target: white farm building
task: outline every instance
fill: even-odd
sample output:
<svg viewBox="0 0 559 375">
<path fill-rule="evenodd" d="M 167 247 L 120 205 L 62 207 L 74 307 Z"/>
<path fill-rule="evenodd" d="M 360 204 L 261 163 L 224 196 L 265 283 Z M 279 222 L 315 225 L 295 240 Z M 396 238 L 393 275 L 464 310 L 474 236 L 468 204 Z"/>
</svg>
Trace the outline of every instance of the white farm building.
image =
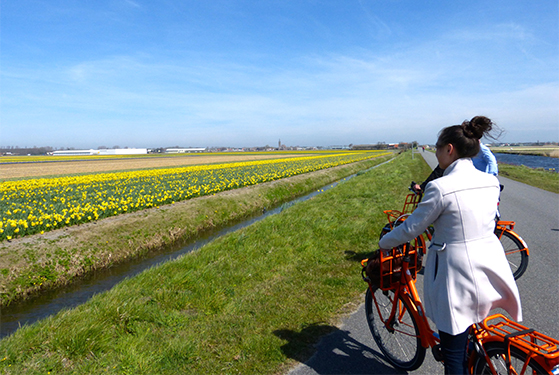
<svg viewBox="0 0 559 375">
<path fill-rule="evenodd" d="M 205 152 L 206 150 L 206 148 L 195 148 L 191 147 L 189 148 L 168 148 L 164 151 L 167 153 L 194 153 Z"/>
<path fill-rule="evenodd" d="M 148 152 L 147 148 L 128 148 L 126 149 L 104 149 L 96 150 L 92 149 L 86 150 L 65 150 L 53 151 L 52 154 L 54 156 L 74 156 L 97 155 L 126 155 L 147 154 Z"/>
</svg>

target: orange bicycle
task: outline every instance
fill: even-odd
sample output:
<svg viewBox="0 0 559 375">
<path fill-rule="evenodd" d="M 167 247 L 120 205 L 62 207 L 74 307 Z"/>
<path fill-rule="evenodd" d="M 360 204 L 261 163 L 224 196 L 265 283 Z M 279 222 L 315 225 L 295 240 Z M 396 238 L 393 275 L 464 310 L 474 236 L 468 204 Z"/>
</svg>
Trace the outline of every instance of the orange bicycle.
<svg viewBox="0 0 559 375">
<path fill-rule="evenodd" d="M 516 223 L 513 221 L 505 221 L 500 220 L 496 221 L 495 234 L 500 240 L 506 255 L 510 267 L 513 273 L 515 279 L 520 278 L 525 272 L 528 266 L 529 258 L 529 250 L 525 241 L 515 232 L 513 230 Z"/>
<path fill-rule="evenodd" d="M 443 361 L 438 334 L 431 329 L 415 286 L 415 277 L 421 266 L 421 247 L 424 242 L 416 240 L 393 249 L 385 253 L 377 250 L 371 258 L 362 261 L 362 277 L 368 284 L 365 300 L 365 306 L 367 322 L 374 339 L 387 360 L 397 368 L 409 371 L 419 368 L 423 363 L 427 348 L 431 348 L 436 361 Z M 468 354 L 468 367 L 471 374 L 507 374 L 511 375 L 544 374 L 559 375 L 559 341 L 521 325 L 500 314 L 488 316 L 481 322 L 471 326 L 467 350 Z"/>
<path fill-rule="evenodd" d="M 519 279 L 524 274 L 527 269 L 529 261 L 529 250 L 525 241 L 513 230 L 516 223 L 513 221 L 504 221 L 500 220 L 500 214 L 496 218 L 495 234 L 500 240 L 504 250 L 515 279 Z M 402 210 L 388 210 L 384 211 L 388 218 L 388 222 L 383 228 L 381 232 L 380 237 L 391 230 L 396 226 L 402 223 L 415 209 L 421 200 L 422 195 L 417 193 L 410 187 L 412 193 L 407 195 Z M 423 242 L 432 241 L 433 227 L 429 227 L 423 234 Z M 411 186 L 416 185 L 413 181 Z M 422 247 L 426 250 L 426 245 Z"/>
</svg>

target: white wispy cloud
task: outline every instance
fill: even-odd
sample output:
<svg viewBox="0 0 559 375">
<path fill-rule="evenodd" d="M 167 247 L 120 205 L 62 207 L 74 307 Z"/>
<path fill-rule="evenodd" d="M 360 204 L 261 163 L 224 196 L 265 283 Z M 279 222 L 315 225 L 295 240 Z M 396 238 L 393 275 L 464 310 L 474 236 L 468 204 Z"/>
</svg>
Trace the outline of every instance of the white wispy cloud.
<svg viewBox="0 0 559 375">
<path fill-rule="evenodd" d="M 148 15 L 147 5 L 138 0 L 113 1 L 109 10 L 97 9 L 96 20 L 108 11 L 114 18 L 103 25 L 111 28 L 123 25 L 145 44 L 132 44 L 124 32 L 117 38 L 106 34 L 99 53 L 94 49 L 47 61 L 4 61 L 2 68 L 2 138 L 16 139 L 21 131 L 49 140 L 55 127 L 58 133 L 84 132 L 84 141 L 96 136 L 130 139 L 132 133 L 139 142 L 175 142 L 193 145 L 208 145 L 209 141 L 221 144 L 239 145 L 271 143 L 279 136 L 286 142 L 285 133 L 294 138 L 292 143 L 321 144 L 411 140 L 431 143 L 441 127 L 481 114 L 488 115 L 510 130 L 507 135 L 514 141 L 530 135 L 523 131 L 532 118 L 539 118 L 542 134 L 559 123 L 556 105 L 559 98 L 556 73 L 557 53 L 545 53 L 549 48 L 528 25 L 511 21 L 488 24 L 481 28 L 461 23 L 421 38 L 397 39 L 399 23 L 361 1 L 357 5 L 363 16 L 366 43 L 352 45 L 322 44 L 320 49 L 282 49 L 248 48 L 276 35 L 277 29 L 259 39 L 244 29 L 231 40 L 244 42 L 242 49 L 209 39 L 216 46 L 206 49 L 204 32 L 226 37 L 232 24 L 211 24 L 207 30 L 204 25 L 176 24 L 154 30 L 161 33 L 158 40 L 177 39 L 177 43 L 156 44 L 137 25 L 136 14 Z M 322 42 L 335 37 L 338 30 L 318 14 L 307 12 L 300 18 L 312 22 L 312 27 L 292 28 L 293 35 L 306 36 L 309 30 L 319 35 L 316 40 Z M 239 19 L 249 19 L 249 10 L 231 6 Z M 285 14 L 275 19 L 277 24 L 292 26 L 293 19 Z M 182 18 L 195 14 L 174 2 L 172 12 L 179 6 Z M 84 9 L 74 9 L 72 15 L 85 13 Z M 188 44 L 197 33 L 201 34 L 194 44 Z M 95 29 L 92 23 L 86 33 Z"/>
<path fill-rule="evenodd" d="M 133 7 L 138 8 L 142 8 L 142 6 L 137 2 L 130 0 L 123 0 L 125 3 Z"/>
</svg>

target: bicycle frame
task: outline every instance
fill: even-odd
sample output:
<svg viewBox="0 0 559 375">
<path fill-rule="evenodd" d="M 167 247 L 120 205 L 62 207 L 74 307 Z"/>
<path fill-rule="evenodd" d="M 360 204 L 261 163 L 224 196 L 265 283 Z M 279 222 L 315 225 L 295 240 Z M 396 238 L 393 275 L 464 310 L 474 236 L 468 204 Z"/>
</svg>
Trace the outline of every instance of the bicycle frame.
<svg viewBox="0 0 559 375">
<path fill-rule="evenodd" d="M 410 259 L 408 253 L 408 245 L 404 245 L 406 246 L 401 272 L 399 287 L 395 289 L 394 297 L 394 301 L 398 301 L 399 296 L 406 299 L 409 304 L 414 309 L 410 312 L 415 316 L 421 334 L 419 338 L 424 348 L 434 347 L 440 342 L 435 333 L 431 328 L 427 320 L 419 295 L 415 286 L 415 281 L 412 277 L 409 271 L 409 265 Z M 384 323 L 389 332 L 395 329 L 390 326 L 390 322 L 395 322 L 397 312 L 401 319 L 402 311 L 396 311 L 397 304 L 393 302 L 390 314 Z M 372 294 L 376 309 L 380 317 L 382 314 L 373 292 Z M 371 283 L 368 288 L 372 288 Z"/>
<path fill-rule="evenodd" d="M 533 360 L 550 373 L 559 374 L 559 341 L 512 321 L 501 314 L 496 314 L 488 317 L 481 322 L 471 326 L 471 336 L 475 349 L 469 346 L 468 352 L 469 360 L 468 366 L 471 371 L 477 355 L 483 356 L 493 375 L 498 373 L 484 348 L 485 344 L 493 342 L 505 343 L 507 352 L 505 359 L 508 374 L 521 375 L 528 374 L 528 366 Z M 409 270 L 409 244 L 405 244 L 400 281 L 394 292 L 391 311 L 386 320 L 383 316 L 373 290 L 373 286 L 369 283 L 373 300 L 378 314 L 381 318 L 385 327 L 392 332 L 397 330 L 392 326 L 396 319 L 400 320 L 404 314 L 404 307 L 396 302 L 401 298 L 405 300 L 405 304 L 411 308 L 409 312 L 413 317 L 418 327 L 421 346 L 425 348 L 432 348 L 435 359 L 442 360 L 442 356 L 437 350 L 440 340 L 429 324 L 413 279 Z M 516 372 L 511 363 L 511 346 L 523 351 L 526 357 L 524 365 L 520 373 Z M 397 331 L 413 337 L 418 337 L 401 331 Z M 402 307 L 397 309 L 397 305 Z"/>
<path fill-rule="evenodd" d="M 427 348 L 436 346 L 440 341 L 436 336 L 434 331 L 431 328 L 428 322 L 416 288 L 415 287 L 415 280 L 413 280 L 407 271 L 407 266 L 402 266 L 402 277 L 406 280 L 404 285 L 410 285 L 413 287 L 404 287 L 396 289 L 394 299 L 396 300 L 401 296 L 409 302 L 409 305 L 413 308 L 412 313 L 417 318 L 416 321 L 420 327 L 419 327 L 421 333 L 419 338 L 423 347 Z M 387 322 L 392 322 L 396 315 L 396 305 L 394 302 L 391 313 Z M 390 329 L 390 328 L 385 321 L 385 326 Z M 404 260 L 404 264 L 408 265 Z"/>
</svg>

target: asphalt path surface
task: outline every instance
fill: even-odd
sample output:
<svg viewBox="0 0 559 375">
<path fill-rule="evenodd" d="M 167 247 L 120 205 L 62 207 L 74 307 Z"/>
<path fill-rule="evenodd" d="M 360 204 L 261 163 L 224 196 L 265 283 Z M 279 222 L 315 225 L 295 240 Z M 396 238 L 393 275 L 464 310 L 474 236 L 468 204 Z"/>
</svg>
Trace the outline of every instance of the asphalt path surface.
<svg viewBox="0 0 559 375">
<path fill-rule="evenodd" d="M 508 179 L 499 176 L 500 183 L 506 186 L 501 196 L 500 212 L 502 220 L 516 221 L 515 231 L 527 242 L 530 252 L 528 269 L 517 282 L 522 300 L 523 316 L 523 324 L 559 340 L 559 195 Z M 307 362 L 296 365 L 287 375 L 346 374 L 404 374 L 409 373 L 394 368 L 386 361 L 373 339 L 365 319 L 364 304 L 355 312 L 345 319 L 340 327 L 332 327 L 333 332 L 325 337 L 317 344 L 315 353 Z M 434 360 L 432 354 L 428 351 L 423 365 L 412 374 L 443 374 L 444 370 L 442 365 Z M 432 152 L 420 152 L 413 157 L 423 157 L 433 169 L 438 162 Z M 422 276 L 420 275 L 416 286 L 422 296 Z"/>
</svg>

